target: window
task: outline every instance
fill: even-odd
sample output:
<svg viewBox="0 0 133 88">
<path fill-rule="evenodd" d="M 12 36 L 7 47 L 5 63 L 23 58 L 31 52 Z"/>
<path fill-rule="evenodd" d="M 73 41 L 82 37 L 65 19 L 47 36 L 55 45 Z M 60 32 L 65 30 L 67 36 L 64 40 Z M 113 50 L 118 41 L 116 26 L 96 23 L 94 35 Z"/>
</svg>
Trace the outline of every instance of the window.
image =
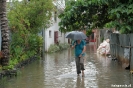
<svg viewBox="0 0 133 88">
<path fill-rule="evenodd" d="M 51 30 L 49 30 L 49 36 L 51 39 Z"/>
<path fill-rule="evenodd" d="M 54 21 L 57 22 L 57 12 L 55 10 L 54 15 Z"/>
</svg>

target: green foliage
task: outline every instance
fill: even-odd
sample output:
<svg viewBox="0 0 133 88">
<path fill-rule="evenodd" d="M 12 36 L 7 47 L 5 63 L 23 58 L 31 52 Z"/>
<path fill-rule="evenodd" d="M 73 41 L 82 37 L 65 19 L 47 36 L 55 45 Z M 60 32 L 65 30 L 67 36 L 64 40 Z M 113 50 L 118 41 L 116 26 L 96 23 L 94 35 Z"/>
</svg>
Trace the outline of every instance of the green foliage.
<svg viewBox="0 0 133 88">
<path fill-rule="evenodd" d="M 52 12 L 54 7 L 53 8 L 52 0 L 30 0 L 30 2 L 20 1 L 22 2 L 17 2 L 15 1 L 11 3 L 9 3 L 8 8 L 9 12 L 8 14 L 8 18 L 10 22 L 9 25 L 11 29 L 11 31 L 16 32 L 22 30 L 27 30 L 33 33 L 37 33 L 41 31 L 39 30 L 43 27 L 41 26 L 45 27 L 49 27 L 47 25 L 50 23 L 50 19 L 52 14 L 50 13 Z"/>
<path fill-rule="evenodd" d="M 93 28 L 97 27 L 98 28 L 108 27 L 115 28 L 121 32 L 122 33 L 133 33 L 133 3 L 132 5 L 133 1 L 131 0 L 126 0 L 128 1 L 122 0 L 76 0 L 78 1 L 73 0 L 69 0 L 66 5 L 66 7 L 64 11 L 64 13 L 60 14 L 59 17 L 61 20 L 60 24 L 59 22 L 60 30 L 63 32 L 77 30 L 84 29 L 85 26 L 87 26 L 92 29 Z"/>
<path fill-rule="evenodd" d="M 13 65 L 10 65 L 2 67 L 3 70 L 9 70 L 14 68 L 14 66 Z"/>
<path fill-rule="evenodd" d="M 48 50 L 49 53 L 51 53 L 55 52 L 59 50 L 59 46 L 56 44 L 51 44 Z"/>
<path fill-rule="evenodd" d="M 42 46 L 43 42 L 43 38 L 41 36 L 37 36 L 33 34 L 32 34 L 28 37 L 28 41 L 25 47 L 26 50 L 34 50 L 38 52 L 40 47 Z"/>
<path fill-rule="evenodd" d="M 86 35 L 89 36 L 92 34 L 92 30 L 91 29 L 87 29 L 89 30 L 86 30 Z"/>
<path fill-rule="evenodd" d="M 70 45 L 67 43 L 59 43 L 59 50 L 62 50 L 67 49 Z"/>
<path fill-rule="evenodd" d="M 51 44 L 48 50 L 48 53 L 53 53 L 57 51 L 67 49 L 70 45 L 67 43 L 59 43 L 59 45 L 55 44 Z"/>
<path fill-rule="evenodd" d="M 22 0 L 24 1 L 19 2 L 15 0 L 12 1 L 14 2 L 8 3 L 8 14 L 7 14 L 9 22 L 10 31 L 11 35 L 10 50 L 10 57 L 9 66 L 4 67 L 4 68 L 11 69 L 17 64 L 35 55 L 41 56 L 38 54 L 41 54 L 41 49 L 43 42 L 43 38 L 37 34 L 42 30 L 42 27 L 47 28 L 50 23 L 50 19 L 52 14 L 53 8 L 52 0 L 30 0 L 29 2 L 26 0 Z"/>
<path fill-rule="evenodd" d="M 133 4 L 132 3 L 133 1 L 128 0 L 127 2 L 119 1 L 116 2 L 118 3 L 114 5 L 116 6 L 111 7 L 110 11 L 109 9 L 110 18 L 111 18 L 114 20 L 110 23 L 113 23 L 114 26 L 118 31 L 119 29 L 121 33 L 133 33 L 133 28 L 132 30 L 133 26 L 132 27 L 133 20 L 133 16 L 132 18 L 133 12 L 132 13 L 133 9 L 133 6 L 132 8 Z"/>
<path fill-rule="evenodd" d="M 105 20 L 107 21 L 101 19 L 101 18 L 105 19 L 108 17 L 106 16 L 107 14 L 106 6 L 107 7 L 106 3 L 105 5 L 98 5 L 102 3 L 100 3 L 95 0 L 91 1 L 93 0 L 79 0 L 75 1 L 70 1 L 69 5 L 67 5 L 64 11 L 64 13 L 60 14 L 59 17 L 61 20 L 60 24 L 59 22 L 60 30 L 64 32 L 68 31 L 77 30 L 81 30 L 85 29 L 86 25 L 89 28 L 101 27 L 102 26 L 101 24 L 106 22 L 109 20 Z M 99 14 L 100 13 L 102 14 Z"/>
<path fill-rule="evenodd" d="M 11 64 L 10 62 L 9 65 L 13 65 L 13 66 L 19 63 L 20 62 L 25 60 L 35 55 L 36 54 L 40 54 L 41 50 L 40 52 L 40 49 L 42 45 L 42 37 L 40 36 L 38 36 L 34 34 L 30 34 L 26 35 L 23 37 L 21 37 L 17 34 L 12 34 L 12 40 L 10 46 L 10 55 L 11 61 L 10 59 Z"/>
</svg>

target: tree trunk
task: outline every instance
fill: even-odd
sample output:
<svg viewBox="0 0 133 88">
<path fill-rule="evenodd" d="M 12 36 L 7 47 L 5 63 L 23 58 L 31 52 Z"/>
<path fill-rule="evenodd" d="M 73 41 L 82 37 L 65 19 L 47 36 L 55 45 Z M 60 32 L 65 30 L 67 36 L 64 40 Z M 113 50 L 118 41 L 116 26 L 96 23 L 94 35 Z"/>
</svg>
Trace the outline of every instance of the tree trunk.
<svg viewBox="0 0 133 88">
<path fill-rule="evenodd" d="M 3 66 L 8 65 L 9 59 L 9 33 L 8 22 L 6 14 L 6 0 L 0 0 L 0 20 L 1 32 L 2 42 L 1 49 L 3 56 L 1 59 L 1 63 Z"/>
</svg>

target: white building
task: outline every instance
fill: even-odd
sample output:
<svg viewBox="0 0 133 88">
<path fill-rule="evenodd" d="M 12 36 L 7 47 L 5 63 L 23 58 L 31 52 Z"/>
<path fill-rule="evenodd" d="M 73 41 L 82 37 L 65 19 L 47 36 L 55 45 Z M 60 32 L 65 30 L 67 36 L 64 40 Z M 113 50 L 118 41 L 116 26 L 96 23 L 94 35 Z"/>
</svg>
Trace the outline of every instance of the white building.
<svg viewBox="0 0 133 88">
<path fill-rule="evenodd" d="M 56 44 L 57 42 L 62 43 L 68 42 L 68 39 L 65 38 L 65 34 L 60 32 L 59 29 L 58 23 L 60 22 L 60 18 L 59 20 L 58 15 L 59 12 L 64 10 L 65 6 L 65 0 L 54 0 L 54 2 L 53 2 L 56 7 L 57 7 L 58 11 L 53 13 L 53 16 L 51 20 L 53 21 L 53 23 L 50 27 L 45 30 L 44 35 L 45 38 L 44 39 L 45 45 L 44 43 L 45 49 L 46 53 L 47 52 L 51 44 Z"/>
</svg>

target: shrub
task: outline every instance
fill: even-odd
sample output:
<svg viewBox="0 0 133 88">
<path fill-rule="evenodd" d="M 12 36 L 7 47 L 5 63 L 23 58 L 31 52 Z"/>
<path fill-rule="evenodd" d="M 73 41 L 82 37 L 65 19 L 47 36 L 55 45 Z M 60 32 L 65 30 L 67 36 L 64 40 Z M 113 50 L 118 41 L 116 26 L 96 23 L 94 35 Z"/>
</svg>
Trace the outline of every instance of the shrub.
<svg viewBox="0 0 133 88">
<path fill-rule="evenodd" d="M 55 44 L 51 44 L 48 50 L 48 53 L 52 53 L 57 51 L 67 49 L 70 45 L 67 43 L 59 43 L 59 45 Z"/>
<path fill-rule="evenodd" d="M 51 44 L 48 50 L 49 53 L 51 53 L 55 52 L 59 50 L 59 46 L 55 44 Z"/>
</svg>

